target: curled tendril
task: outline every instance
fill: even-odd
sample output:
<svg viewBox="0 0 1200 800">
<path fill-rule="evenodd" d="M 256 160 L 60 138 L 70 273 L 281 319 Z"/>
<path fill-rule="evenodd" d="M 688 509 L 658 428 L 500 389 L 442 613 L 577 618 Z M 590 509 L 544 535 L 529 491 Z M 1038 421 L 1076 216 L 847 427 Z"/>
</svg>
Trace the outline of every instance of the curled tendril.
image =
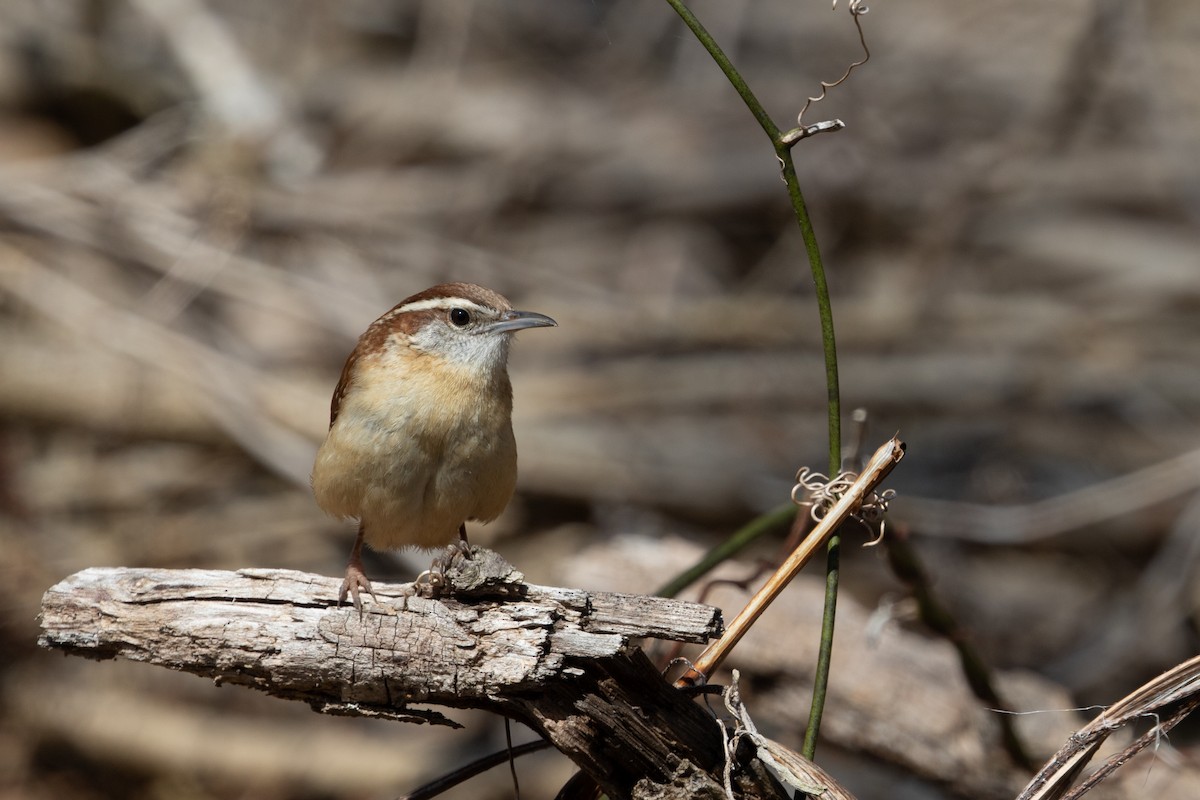
<svg viewBox="0 0 1200 800">
<path fill-rule="evenodd" d="M 864 14 L 868 12 L 869 8 L 863 5 L 863 0 L 851 0 L 849 4 L 850 12 L 855 15 Z M 832 9 L 836 11 L 838 0 L 832 0 Z"/>
<path fill-rule="evenodd" d="M 833 82 L 820 81 L 821 93 L 817 96 L 810 96 L 798 115 L 797 120 L 798 127 L 802 129 L 805 127 L 803 120 L 804 115 L 813 104 L 821 101 L 827 96 L 828 90 L 845 82 L 856 68 L 868 62 L 871 55 L 867 44 L 865 35 L 860 18 L 868 12 L 870 8 L 863 4 L 863 0 L 850 0 L 848 7 L 857 31 L 863 54 L 862 58 L 851 63 L 840 78 Z M 838 0 L 833 0 L 833 9 L 836 10 Z"/>
<path fill-rule="evenodd" d="M 433 591 L 438 591 L 445 585 L 445 577 L 443 572 L 439 569 L 427 569 L 418 574 L 414 580 L 414 586 L 419 587 L 424 585 L 429 587 Z"/>
<path fill-rule="evenodd" d="M 694 665 L 690 659 L 680 656 L 671 659 L 661 671 L 660 674 L 665 678 L 666 674 L 673 668 L 681 664 L 685 665 L 689 669 L 694 669 Z"/>
<path fill-rule="evenodd" d="M 854 482 L 859 477 L 856 473 L 844 471 L 832 478 L 803 466 L 796 475 L 796 482 L 791 492 L 791 500 L 799 507 L 809 507 L 809 515 L 814 522 L 819 522 L 840 497 Z M 850 516 L 869 530 L 879 523 L 879 534 L 863 546 L 875 546 L 881 542 L 885 533 L 884 516 L 890 503 L 896 496 L 895 489 L 888 489 L 881 492 L 873 492 L 865 498 L 857 512 Z M 800 495 L 806 495 L 808 499 L 803 499 Z"/>
</svg>

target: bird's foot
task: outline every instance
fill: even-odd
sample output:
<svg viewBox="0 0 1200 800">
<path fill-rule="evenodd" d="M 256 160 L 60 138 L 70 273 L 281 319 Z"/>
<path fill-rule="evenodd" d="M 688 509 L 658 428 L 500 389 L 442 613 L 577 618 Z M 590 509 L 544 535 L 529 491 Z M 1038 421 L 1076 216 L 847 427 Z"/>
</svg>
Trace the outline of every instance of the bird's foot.
<svg viewBox="0 0 1200 800">
<path fill-rule="evenodd" d="M 348 594 L 352 599 L 352 603 L 361 616 L 363 608 L 360 596 L 360 591 L 366 591 L 377 604 L 379 602 L 373 593 L 372 585 L 366 576 L 361 563 L 352 562 L 346 568 L 344 579 L 339 590 L 338 601 L 339 606 L 344 604 Z"/>
</svg>

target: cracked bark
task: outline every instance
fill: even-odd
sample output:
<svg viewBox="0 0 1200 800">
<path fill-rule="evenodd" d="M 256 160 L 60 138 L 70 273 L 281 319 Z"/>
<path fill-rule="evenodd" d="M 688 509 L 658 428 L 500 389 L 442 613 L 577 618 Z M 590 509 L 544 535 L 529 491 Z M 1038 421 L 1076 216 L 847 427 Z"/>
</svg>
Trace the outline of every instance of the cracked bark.
<svg viewBox="0 0 1200 800">
<path fill-rule="evenodd" d="M 198 570 L 90 569 L 74 574 L 44 593 L 40 645 L 95 659 L 122 658 L 153 663 L 304 702 L 323 713 L 380 717 L 410 722 L 456 724 L 437 708 L 485 708 L 526 722 L 574 760 L 611 797 L 692 796 L 698 775 L 719 790 L 724 762 L 724 738 L 709 711 L 669 685 L 633 641 L 644 636 L 700 643 L 720 633 L 720 611 L 709 606 L 661 598 L 530 585 L 500 557 L 483 550 L 474 560 L 457 560 L 447 575 L 452 589 L 436 600 L 414 594 L 410 585 L 374 585 L 378 601 L 365 604 L 364 613 L 335 605 L 340 580 L 286 570 L 248 569 L 235 572 Z M 736 772 L 738 793 L 746 797 L 778 797 L 778 785 L 750 762 Z"/>
</svg>

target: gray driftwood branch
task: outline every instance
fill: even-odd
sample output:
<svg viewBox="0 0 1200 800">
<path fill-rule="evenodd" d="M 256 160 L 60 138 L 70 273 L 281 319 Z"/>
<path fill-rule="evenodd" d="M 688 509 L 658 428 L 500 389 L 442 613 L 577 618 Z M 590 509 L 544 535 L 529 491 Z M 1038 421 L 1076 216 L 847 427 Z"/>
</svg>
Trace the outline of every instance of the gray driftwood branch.
<svg viewBox="0 0 1200 800">
<path fill-rule="evenodd" d="M 363 614 L 335 603 L 340 580 L 286 570 L 248 569 L 235 572 L 197 570 L 87 569 L 48 589 L 42 604 L 42 645 L 95 659 L 121 657 L 160 665 L 302 701 L 320 712 L 455 724 L 431 707 L 488 709 L 526 722 L 569 756 L 612 797 L 723 796 L 726 739 L 709 711 L 665 681 L 633 641 L 644 636 L 700 643 L 720 633 L 720 611 L 698 604 L 655 597 L 534 586 L 495 555 L 483 550 L 476 559 L 458 561 L 448 575 L 453 589 L 434 600 L 414 593 L 411 585 L 375 585 L 376 600 L 365 599 Z M 778 789 L 753 760 L 735 771 L 739 797 L 775 797 Z"/>
</svg>

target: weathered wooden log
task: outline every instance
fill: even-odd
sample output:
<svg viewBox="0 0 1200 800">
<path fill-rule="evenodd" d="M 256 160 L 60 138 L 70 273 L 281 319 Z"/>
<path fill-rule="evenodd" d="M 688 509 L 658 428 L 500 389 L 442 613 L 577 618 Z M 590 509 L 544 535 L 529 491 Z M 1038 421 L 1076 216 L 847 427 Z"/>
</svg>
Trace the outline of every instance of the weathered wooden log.
<svg viewBox="0 0 1200 800">
<path fill-rule="evenodd" d="M 70 576 L 44 593 L 41 645 L 96 659 L 119 657 L 148 662 L 306 702 L 319 712 L 455 725 L 454 721 L 429 706 L 489 709 L 526 722 L 569 756 L 612 797 L 693 797 L 698 782 L 721 794 L 726 766 L 726 736 L 709 711 L 669 685 L 633 641 L 644 636 L 700 643 L 721 632 L 720 610 L 699 604 L 654 597 L 535 586 L 488 550 L 472 559 L 457 559 L 438 598 L 424 596 L 411 585 L 375 585 L 375 599 L 365 598 L 363 612 L 336 604 L 340 580 L 286 570 L 252 569 L 236 571 L 133 569 L 88 569 Z M 739 797 L 778 797 L 779 786 L 748 756 L 733 773 Z"/>
</svg>

